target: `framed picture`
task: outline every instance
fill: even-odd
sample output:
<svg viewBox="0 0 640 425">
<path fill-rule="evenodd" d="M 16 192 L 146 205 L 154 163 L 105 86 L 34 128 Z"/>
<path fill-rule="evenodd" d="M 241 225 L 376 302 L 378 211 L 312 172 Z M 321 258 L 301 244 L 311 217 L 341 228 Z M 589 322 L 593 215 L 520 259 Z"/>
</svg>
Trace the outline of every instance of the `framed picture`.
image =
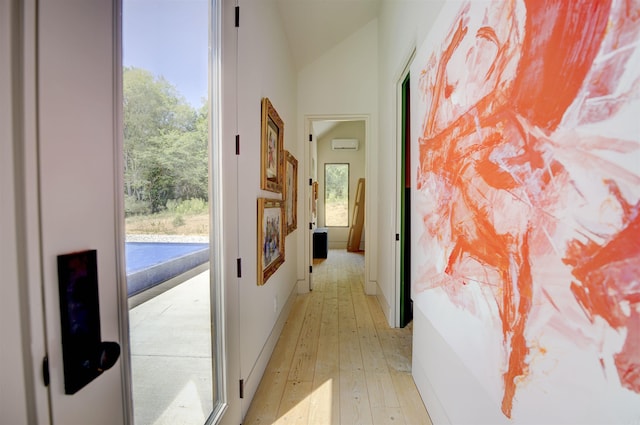
<svg viewBox="0 0 640 425">
<path fill-rule="evenodd" d="M 297 173 L 298 161 L 294 156 L 287 151 L 285 151 L 286 164 L 285 167 L 285 202 L 286 224 L 286 233 L 287 235 L 297 228 L 297 182 L 298 184 Z"/>
<path fill-rule="evenodd" d="M 258 285 L 263 285 L 285 260 L 285 233 L 284 235 L 285 224 L 284 201 L 274 199 L 258 198 Z"/>
<path fill-rule="evenodd" d="M 284 126 L 282 120 L 268 98 L 263 98 L 261 108 L 262 112 L 261 125 L 261 188 L 270 191 L 278 193 L 282 193 L 284 176 L 283 175 L 284 156 L 283 155 L 283 138 Z"/>
<path fill-rule="evenodd" d="M 316 216 L 317 209 L 318 189 L 318 183 L 319 182 L 315 181 L 312 186 L 311 203 L 311 205 L 312 215 L 314 219 Z"/>
</svg>

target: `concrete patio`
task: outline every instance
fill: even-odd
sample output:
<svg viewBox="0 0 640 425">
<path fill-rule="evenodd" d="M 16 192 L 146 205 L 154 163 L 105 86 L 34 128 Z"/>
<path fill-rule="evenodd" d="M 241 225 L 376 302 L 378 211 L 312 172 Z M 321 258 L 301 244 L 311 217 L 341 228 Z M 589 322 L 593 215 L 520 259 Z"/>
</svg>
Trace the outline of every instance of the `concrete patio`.
<svg viewBox="0 0 640 425">
<path fill-rule="evenodd" d="M 210 310 L 209 271 L 207 263 L 204 271 L 200 268 L 189 274 L 173 279 L 130 299 L 130 331 L 133 389 L 134 415 L 136 425 L 167 425 L 204 423 L 212 410 L 212 392 L 211 321 Z"/>
</svg>

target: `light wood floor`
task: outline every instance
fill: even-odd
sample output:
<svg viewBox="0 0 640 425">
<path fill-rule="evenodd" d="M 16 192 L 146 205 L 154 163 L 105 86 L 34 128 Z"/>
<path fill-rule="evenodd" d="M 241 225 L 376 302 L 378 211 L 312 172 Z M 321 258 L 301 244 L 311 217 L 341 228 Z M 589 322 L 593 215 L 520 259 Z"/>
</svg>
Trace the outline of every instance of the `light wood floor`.
<svg viewBox="0 0 640 425">
<path fill-rule="evenodd" d="M 363 292 L 364 255 L 340 250 L 330 250 L 327 260 L 316 261 L 313 270 L 314 289 L 311 293 L 297 296 L 289 316 L 243 424 L 340 424 L 344 425 L 367 424 L 432 424 L 411 376 L 411 327 L 400 329 L 389 328 L 376 298 Z"/>
</svg>

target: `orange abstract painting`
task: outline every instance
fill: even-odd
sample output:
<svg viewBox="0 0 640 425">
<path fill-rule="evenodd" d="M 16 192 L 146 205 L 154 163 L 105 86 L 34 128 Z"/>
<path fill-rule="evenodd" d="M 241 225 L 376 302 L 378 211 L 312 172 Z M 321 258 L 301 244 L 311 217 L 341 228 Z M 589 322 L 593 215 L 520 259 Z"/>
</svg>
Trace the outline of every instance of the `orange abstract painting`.
<svg viewBox="0 0 640 425">
<path fill-rule="evenodd" d="M 413 170 L 415 193 L 412 200 L 414 244 L 413 293 L 416 300 L 444 295 L 453 309 L 461 309 L 483 322 L 488 334 L 500 333 L 500 357 L 495 375 L 500 377 L 500 409 L 505 417 L 512 417 L 520 388 L 536 380 L 553 380 L 553 374 L 576 350 L 578 362 L 597 368 L 606 380 L 639 397 L 640 391 L 640 1 L 549 0 L 497 1 L 489 2 L 465 2 L 457 12 L 443 40 L 430 40 L 412 69 L 417 109 L 412 154 L 417 160 Z"/>
</svg>

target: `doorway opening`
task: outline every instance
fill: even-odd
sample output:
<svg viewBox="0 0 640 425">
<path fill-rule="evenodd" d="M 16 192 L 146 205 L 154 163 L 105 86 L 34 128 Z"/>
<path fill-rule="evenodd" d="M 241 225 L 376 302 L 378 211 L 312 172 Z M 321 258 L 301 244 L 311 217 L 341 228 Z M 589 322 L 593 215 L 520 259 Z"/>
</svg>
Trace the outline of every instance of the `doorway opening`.
<svg viewBox="0 0 640 425">
<path fill-rule="evenodd" d="M 412 321 L 413 315 L 411 295 L 411 189 L 410 166 L 410 142 L 411 138 L 410 125 L 410 76 L 408 73 L 401 84 L 401 136 L 400 140 L 401 148 L 401 156 L 400 160 L 401 164 L 400 181 L 400 215 L 401 219 L 400 228 L 400 288 L 399 311 L 399 326 L 404 327 Z"/>
<path fill-rule="evenodd" d="M 308 136 L 310 141 L 306 167 L 309 177 L 308 203 L 309 231 L 308 235 L 309 265 L 309 289 L 313 289 L 312 272 L 313 261 L 323 258 L 324 244 L 327 250 L 338 249 L 361 252 L 365 257 L 365 277 L 369 266 L 366 255 L 366 225 L 361 230 L 356 241 L 350 241 L 354 236 L 353 227 L 367 222 L 362 215 L 366 215 L 364 204 L 366 192 L 362 190 L 360 202 L 357 198 L 359 181 L 365 181 L 367 176 L 367 148 L 368 116 L 337 116 L 335 117 L 307 117 Z M 365 278 L 365 293 L 367 287 Z"/>
<path fill-rule="evenodd" d="M 413 320 L 413 305 L 411 297 L 411 148 L 411 97 L 410 88 L 411 84 L 410 67 L 416 52 L 412 50 L 407 57 L 404 68 L 398 76 L 396 87 L 396 225 L 395 282 L 394 322 L 396 327 L 406 327 Z"/>
</svg>

